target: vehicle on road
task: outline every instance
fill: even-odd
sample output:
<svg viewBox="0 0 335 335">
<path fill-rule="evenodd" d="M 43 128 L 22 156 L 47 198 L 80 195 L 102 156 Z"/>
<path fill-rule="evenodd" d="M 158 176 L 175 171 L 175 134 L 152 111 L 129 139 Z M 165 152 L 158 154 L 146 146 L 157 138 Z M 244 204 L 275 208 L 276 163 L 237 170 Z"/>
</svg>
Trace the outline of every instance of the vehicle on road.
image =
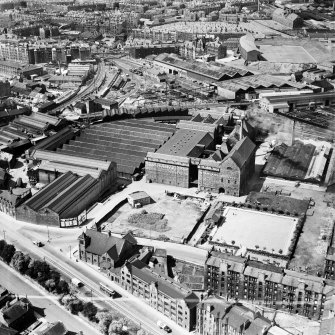
<svg viewBox="0 0 335 335">
<path fill-rule="evenodd" d="M 72 278 L 71 281 L 71 283 L 75 286 L 79 288 L 83 286 L 84 285 L 80 280 L 76 278 Z"/>
<path fill-rule="evenodd" d="M 40 241 L 33 241 L 33 245 L 34 244 L 39 247 L 43 247 L 45 245 Z"/>
<path fill-rule="evenodd" d="M 99 283 L 100 291 L 102 291 L 102 292 L 110 297 L 114 298 L 116 293 L 115 290 L 112 289 L 106 285 L 102 283 Z"/>
<path fill-rule="evenodd" d="M 160 320 L 157 321 L 157 326 L 161 329 L 162 329 L 168 333 L 171 333 L 172 332 L 171 328 L 164 323 Z"/>
</svg>

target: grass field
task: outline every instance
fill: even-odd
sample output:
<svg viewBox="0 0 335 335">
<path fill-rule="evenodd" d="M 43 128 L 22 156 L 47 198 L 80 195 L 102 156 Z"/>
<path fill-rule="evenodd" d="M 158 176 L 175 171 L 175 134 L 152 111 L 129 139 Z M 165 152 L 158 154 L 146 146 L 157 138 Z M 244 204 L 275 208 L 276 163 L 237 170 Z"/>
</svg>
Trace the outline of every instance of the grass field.
<svg viewBox="0 0 335 335">
<path fill-rule="evenodd" d="M 255 245 L 259 246 L 259 250 L 264 250 L 271 252 L 273 248 L 276 254 L 281 248 L 283 255 L 288 254 L 288 249 L 291 244 L 291 239 L 298 220 L 290 217 L 254 211 L 227 207 L 224 213 L 225 220 L 213 235 L 213 241 L 230 243 L 231 245 L 233 240 L 236 246 L 256 249 Z"/>
<path fill-rule="evenodd" d="M 282 45 L 284 46 L 264 45 L 260 45 L 260 50 L 263 56 L 267 61 L 275 63 L 316 63 L 316 61 L 302 46 Z"/>
</svg>

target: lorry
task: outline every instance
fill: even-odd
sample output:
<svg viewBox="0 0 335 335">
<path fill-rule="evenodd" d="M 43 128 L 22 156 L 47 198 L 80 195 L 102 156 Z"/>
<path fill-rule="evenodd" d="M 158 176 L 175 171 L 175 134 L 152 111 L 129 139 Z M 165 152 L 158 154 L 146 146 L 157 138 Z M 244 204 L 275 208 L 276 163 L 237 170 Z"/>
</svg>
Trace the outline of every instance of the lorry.
<svg viewBox="0 0 335 335">
<path fill-rule="evenodd" d="M 80 280 L 76 278 L 72 278 L 71 281 L 71 283 L 75 286 L 79 288 L 83 286 L 84 285 Z"/>
</svg>

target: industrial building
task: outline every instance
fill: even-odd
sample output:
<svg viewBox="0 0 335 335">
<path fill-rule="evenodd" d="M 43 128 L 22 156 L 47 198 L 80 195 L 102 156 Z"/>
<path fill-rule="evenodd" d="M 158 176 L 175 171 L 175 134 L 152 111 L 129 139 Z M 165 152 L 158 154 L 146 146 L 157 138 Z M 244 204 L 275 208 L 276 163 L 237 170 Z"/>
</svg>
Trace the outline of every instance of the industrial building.
<svg viewBox="0 0 335 335">
<path fill-rule="evenodd" d="M 240 121 L 234 126 L 222 118 L 214 120 L 211 116 L 203 117 L 199 114 L 189 121 L 180 121 L 177 126 L 179 128 L 171 139 L 155 152 L 149 152 L 146 158 L 146 173 L 148 182 L 152 182 L 178 186 L 187 188 L 195 185 L 201 190 L 211 191 L 219 193 L 224 192 L 231 195 L 238 196 L 245 193 L 247 189 L 247 181 L 253 173 L 256 146 L 248 137 L 249 124 L 245 121 Z"/>
<path fill-rule="evenodd" d="M 132 175 L 144 167 L 144 162 L 148 151 L 155 151 L 167 141 L 172 136 L 175 131 L 175 126 L 163 124 L 158 124 L 146 121 L 138 120 L 126 120 L 96 125 L 82 131 L 79 136 L 57 149 L 57 153 L 63 154 L 65 156 L 83 157 L 101 160 L 109 160 L 117 163 L 117 171 L 119 177 L 131 180 Z"/>
<path fill-rule="evenodd" d="M 258 74 L 236 79 L 227 80 L 223 82 L 219 82 L 214 84 L 216 87 L 218 95 L 227 99 L 231 100 L 249 98 L 247 97 L 257 98 L 258 96 L 257 91 L 259 90 L 279 88 L 283 89 L 288 88 L 294 88 L 299 89 L 310 88 L 305 84 L 298 83 L 296 82 L 288 81 L 276 76 L 265 74 Z"/>
<path fill-rule="evenodd" d="M 116 167 L 115 163 L 74 157 L 71 161 L 68 157 L 57 156 L 51 151 L 48 152 L 38 151 L 34 154 L 41 163 L 39 171 L 39 176 L 42 182 L 51 182 L 23 204 L 17 208 L 16 213 L 17 219 L 23 221 L 32 223 L 63 227 L 78 226 L 86 221 L 86 210 L 103 195 L 108 190 L 116 186 Z"/>
<path fill-rule="evenodd" d="M 304 22 L 304 20 L 296 14 L 294 13 L 290 13 L 287 9 L 277 8 L 273 13 L 271 18 L 275 21 L 280 23 L 289 29 L 297 29 L 302 27 Z"/>
<path fill-rule="evenodd" d="M 13 61 L 8 61 L 0 60 L 0 73 L 9 77 L 17 76 L 22 74 L 24 77 L 28 77 L 29 79 L 32 74 L 34 74 L 41 76 L 43 73 L 43 67 L 39 66 L 28 65 L 26 64 Z"/>
<path fill-rule="evenodd" d="M 185 61 L 181 59 L 176 55 L 172 54 L 162 54 L 154 59 L 154 64 L 160 67 L 168 73 L 180 76 L 189 77 L 199 80 L 203 81 L 218 82 L 235 78 L 238 78 L 252 75 L 251 71 L 240 69 L 225 65 L 219 66 L 208 66 L 200 62 L 192 61 Z"/>
<path fill-rule="evenodd" d="M 240 51 L 242 57 L 247 61 L 254 62 L 252 61 L 257 61 L 261 60 L 261 53 L 258 47 L 256 46 L 254 37 L 252 35 L 248 34 L 241 37 L 240 36 L 239 45 L 239 53 Z"/>
<path fill-rule="evenodd" d="M 263 169 L 263 175 L 280 178 L 310 182 L 319 183 L 323 180 L 328 162 L 331 154 L 331 145 L 321 144 L 323 145 L 316 146 L 312 144 L 305 144 L 300 141 L 295 141 L 293 145 L 289 146 L 283 143 L 275 147 L 272 151 Z"/>
</svg>

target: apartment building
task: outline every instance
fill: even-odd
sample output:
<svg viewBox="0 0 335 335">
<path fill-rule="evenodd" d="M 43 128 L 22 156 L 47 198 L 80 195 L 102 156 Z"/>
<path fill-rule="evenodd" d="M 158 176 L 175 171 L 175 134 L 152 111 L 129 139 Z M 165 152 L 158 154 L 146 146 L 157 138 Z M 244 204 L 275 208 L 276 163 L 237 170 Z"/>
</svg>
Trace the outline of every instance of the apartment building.
<svg viewBox="0 0 335 335">
<path fill-rule="evenodd" d="M 250 261 L 243 257 L 235 256 L 213 251 L 207 261 L 205 269 L 205 288 L 210 290 L 217 295 L 233 299 L 244 300 L 267 306 L 273 308 L 285 310 L 291 313 L 296 313 L 314 319 L 319 319 L 322 314 L 327 291 L 330 289 L 329 283 L 323 278 L 285 269 L 275 266 L 254 261 Z"/>
<path fill-rule="evenodd" d="M 148 304 L 169 318 L 180 326 L 189 331 L 193 330 L 196 320 L 196 307 L 199 301 L 198 297 L 189 289 L 185 286 L 175 281 L 162 273 L 157 273 L 140 260 L 136 259 L 125 264 L 121 269 L 119 280 L 119 284 L 125 289 L 134 295 L 140 297 Z"/>
</svg>

